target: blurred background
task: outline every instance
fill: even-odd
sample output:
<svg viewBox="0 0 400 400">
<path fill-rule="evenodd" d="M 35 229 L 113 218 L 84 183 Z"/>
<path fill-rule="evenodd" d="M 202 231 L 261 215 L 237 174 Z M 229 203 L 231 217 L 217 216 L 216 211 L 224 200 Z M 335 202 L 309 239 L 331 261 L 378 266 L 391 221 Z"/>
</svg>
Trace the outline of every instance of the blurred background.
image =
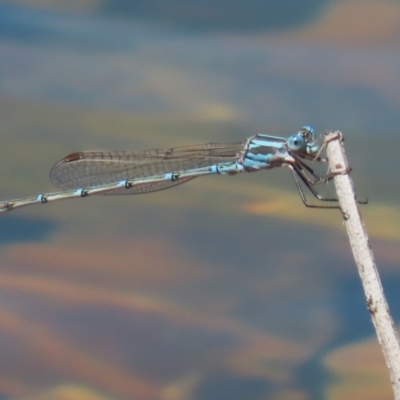
<svg viewBox="0 0 400 400">
<path fill-rule="evenodd" d="M 171 190 L 140 196 L 100 196 L 20 209 L 0 216 L 0 400 L 245 400 L 392 399 L 392 390 L 339 212 L 304 208 L 287 169 L 230 177 L 220 176 L 200 178 Z M 342 130 L 358 196 L 371 200 L 362 210 L 394 320 L 400 322 L 400 217 L 398 179 L 398 150 L 400 146 L 400 2 L 396 0 L 240 0 L 134 0 L 0 0 L 0 200 L 7 200 L 55 190 L 48 177 L 52 165 L 67 154 L 80 150 L 158 148 L 207 142 L 234 142 L 260 132 L 287 137 L 309 123 L 321 134 L 326 130 Z"/>
</svg>

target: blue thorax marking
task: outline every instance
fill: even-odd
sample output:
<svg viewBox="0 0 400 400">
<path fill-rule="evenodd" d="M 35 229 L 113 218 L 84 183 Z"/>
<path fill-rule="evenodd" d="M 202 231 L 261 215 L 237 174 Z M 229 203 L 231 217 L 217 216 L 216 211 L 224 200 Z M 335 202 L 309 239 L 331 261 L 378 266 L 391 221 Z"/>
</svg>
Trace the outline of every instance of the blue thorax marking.
<svg viewBox="0 0 400 400">
<path fill-rule="evenodd" d="M 248 139 L 245 145 L 245 150 L 242 156 L 242 163 L 244 168 L 248 171 L 255 171 L 255 170 L 272 168 L 280 166 L 285 162 L 285 158 L 289 155 L 287 145 L 287 140 L 284 138 L 271 136 L 263 134 L 258 134 Z"/>
<path fill-rule="evenodd" d="M 300 131 L 292 135 L 287 139 L 281 137 L 277 137 L 264 134 L 258 134 L 248 139 L 245 144 L 245 149 L 242 153 L 240 160 L 245 170 L 252 171 L 277 167 L 289 162 L 290 163 L 294 161 L 293 157 L 312 158 L 318 151 L 319 147 L 316 142 L 316 137 L 314 129 L 309 126 L 304 126 Z"/>
</svg>

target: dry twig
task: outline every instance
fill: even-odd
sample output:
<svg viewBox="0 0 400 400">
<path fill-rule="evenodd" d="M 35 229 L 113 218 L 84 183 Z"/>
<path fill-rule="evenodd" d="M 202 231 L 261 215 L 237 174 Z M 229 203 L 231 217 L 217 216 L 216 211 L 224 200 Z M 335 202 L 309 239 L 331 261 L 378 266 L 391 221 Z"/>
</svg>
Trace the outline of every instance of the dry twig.
<svg viewBox="0 0 400 400">
<path fill-rule="evenodd" d="M 364 290 L 367 307 L 371 315 L 389 372 L 396 400 L 400 400 L 400 347 L 398 337 L 383 290 L 366 231 L 358 206 L 351 179 L 348 173 L 349 169 L 343 146 L 342 134 L 338 132 L 329 132 L 325 134 L 324 141 L 327 147 L 327 154 L 331 171 L 335 175 L 334 181 L 340 206 L 345 217 L 344 223 L 347 230 L 352 250 Z"/>
</svg>

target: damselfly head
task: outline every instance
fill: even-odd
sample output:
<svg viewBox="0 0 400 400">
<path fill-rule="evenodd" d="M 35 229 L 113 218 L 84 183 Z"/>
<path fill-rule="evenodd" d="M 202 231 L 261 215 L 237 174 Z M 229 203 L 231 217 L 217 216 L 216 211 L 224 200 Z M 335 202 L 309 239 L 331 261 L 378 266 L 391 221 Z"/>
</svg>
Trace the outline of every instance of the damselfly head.
<svg viewBox="0 0 400 400">
<path fill-rule="evenodd" d="M 304 137 L 308 144 L 309 143 L 314 142 L 316 137 L 315 131 L 313 127 L 309 126 L 305 125 L 307 126 L 303 126 L 299 133 L 300 134 Z"/>
<path fill-rule="evenodd" d="M 304 126 L 300 131 L 295 134 L 291 135 L 288 140 L 288 147 L 290 151 L 297 154 L 301 156 L 308 155 L 312 155 L 318 152 L 319 147 L 316 143 L 315 134 L 315 130 L 310 126 Z"/>
</svg>

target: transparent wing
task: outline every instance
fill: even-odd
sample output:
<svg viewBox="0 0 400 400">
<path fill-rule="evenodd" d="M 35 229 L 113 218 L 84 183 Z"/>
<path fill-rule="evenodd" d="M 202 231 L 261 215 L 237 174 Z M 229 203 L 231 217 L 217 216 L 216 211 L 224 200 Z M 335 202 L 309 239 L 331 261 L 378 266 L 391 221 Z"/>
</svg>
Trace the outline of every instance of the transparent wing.
<svg viewBox="0 0 400 400">
<path fill-rule="evenodd" d="M 53 184 L 63 190 L 91 187 L 131 179 L 160 175 L 170 172 L 185 171 L 192 169 L 204 167 L 218 163 L 236 161 L 237 155 L 243 148 L 243 143 L 225 144 L 211 143 L 200 145 L 186 146 L 167 149 L 158 149 L 138 151 L 109 151 L 79 152 L 70 154 L 54 165 L 50 173 L 50 178 Z M 128 189 L 119 189 L 108 192 L 105 194 L 133 194 L 146 193 L 169 188 L 195 178 L 189 177 L 174 182 L 170 181 L 142 184 Z"/>
</svg>

